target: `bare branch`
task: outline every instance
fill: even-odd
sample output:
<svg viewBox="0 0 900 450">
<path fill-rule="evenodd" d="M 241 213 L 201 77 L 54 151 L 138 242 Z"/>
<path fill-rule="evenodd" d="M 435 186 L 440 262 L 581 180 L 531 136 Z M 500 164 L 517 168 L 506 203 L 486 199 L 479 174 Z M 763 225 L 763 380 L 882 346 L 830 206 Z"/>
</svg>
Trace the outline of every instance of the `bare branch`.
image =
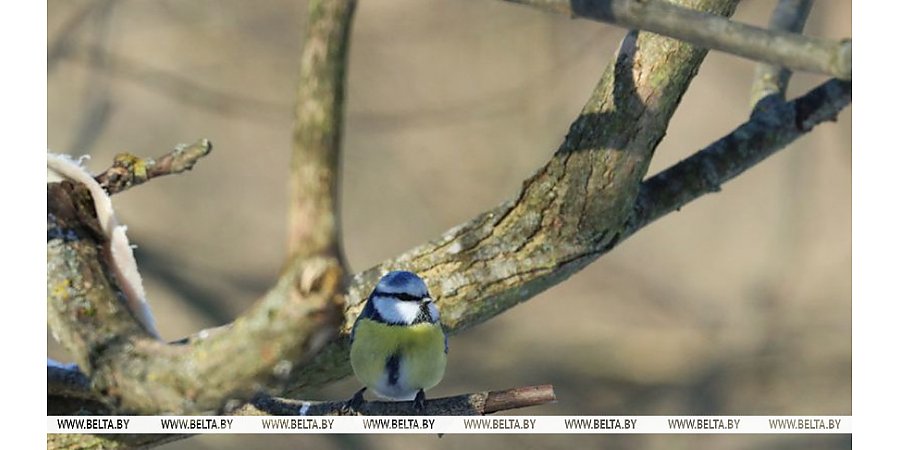
<svg viewBox="0 0 900 450">
<path fill-rule="evenodd" d="M 338 198 L 338 179 L 344 103 L 343 99 L 351 24 L 356 1 L 352 0 L 312 1 L 309 7 L 309 23 L 301 59 L 300 76 L 295 114 L 294 138 L 291 168 L 291 202 L 289 210 L 288 241 L 288 255 L 326 253 L 341 258 Z"/>
<path fill-rule="evenodd" d="M 540 405 L 557 401 L 552 384 L 514 388 L 498 391 L 486 391 L 426 400 L 424 415 L 485 415 L 508 410 Z M 328 402 L 313 402 L 265 397 L 260 397 L 236 411 L 237 415 L 282 415 L 337 416 L 350 415 L 381 416 L 405 416 L 420 415 L 412 401 L 398 402 L 372 401 L 364 402 L 358 410 L 349 409 L 346 401 Z"/>
<path fill-rule="evenodd" d="M 176 174 L 192 169 L 196 162 L 207 155 L 212 151 L 212 143 L 206 139 L 202 139 L 191 145 L 180 144 L 173 150 L 157 159 L 141 158 L 129 153 L 122 153 L 115 156 L 112 167 L 95 177 L 98 183 L 111 195 L 118 193 L 160 176 Z"/>
<path fill-rule="evenodd" d="M 685 8 L 660 0 L 505 0 L 573 17 L 590 19 L 628 28 L 649 31 L 682 40 L 706 48 L 721 51 L 754 60 L 785 67 L 792 70 L 819 73 L 847 80 L 851 79 L 851 41 L 847 39 L 839 42 L 773 30 L 768 30 Z"/>
<path fill-rule="evenodd" d="M 624 237 L 631 234 L 662 216 L 678 209 L 689 202 L 707 193 L 719 191 L 722 184 L 730 180 L 810 131 L 824 121 L 835 120 L 838 113 L 851 102 L 852 86 L 850 82 L 830 80 L 802 96 L 777 108 L 767 110 L 767 114 L 757 114 L 726 136 L 681 162 L 656 175 L 643 183 L 632 217 L 624 231 Z"/>
<path fill-rule="evenodd" d="M 751 105 L 756 105 L 761 100 L 770 96 L 780 101 L 784 101 L 785 92 L 792 72 L 784 67 L 768 64 L 759 64 L 756 68 L 754 82 L 751 88 Z M 793 33 L 801 33 L 812 7 L 812 0 L 780 0 L 773 13 L 768 26 L 772 30 Z"/>
</svg>

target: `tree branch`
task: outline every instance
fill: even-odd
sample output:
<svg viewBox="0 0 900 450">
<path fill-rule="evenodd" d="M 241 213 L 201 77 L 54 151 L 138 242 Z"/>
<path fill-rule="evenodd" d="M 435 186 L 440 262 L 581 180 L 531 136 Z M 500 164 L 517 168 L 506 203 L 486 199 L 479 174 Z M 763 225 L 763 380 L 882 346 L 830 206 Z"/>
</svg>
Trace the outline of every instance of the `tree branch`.
<svg viewBox="0 0 900 450">
<path fill-rule="evenodd" d="M 757 114 L 729 134 L 684 160 L 649 179 L 642 184 L 632 217 L 622 236 L 628 236 L 655 220 L 710 192 L 718 192 L 722 184 L 730 180 L 810 131 L 824 121 L 835 120 L 838 113 L 851 102 L 852 83 L 833 79 L 823 84 L 804 95 L 775 109 L 768 110 L 766 114 Z"/>
<path fill-rule="evenodd" d="M 768 30 L 736 22 L 710 14 L 691 10 L 660 0 L 505 0 L 511 2 L 531 6 L 542 10 L 580 18 L 585 18 L 628 28 L 648 31 L 679 39 L 706 48 L 721 51 L 754 60 L 785 67 L 792 70 L 819 73 L 847 80 L 851 79 L 851 43 L 849 39 L 838 42 L 774 30 Z"/>
<path fill-rule="evenodd" d="M 138 157 L 128 153 L 122 153 L 115 156 L 112 167 L 95 177 L 96 181 L 111 195 L 118 193 L 160 176 L 176 174 L 192 169 L 195 163 L 200 159 L 208 155 L 212 150 L 212 143 L 206 139 L 202 139 L 191 145 L 180 144 L 170 152 L 155 159 Z"/>
<path fill-rule="evenodd" d="M 455 415 L 485 415 L 508 410 L 540 405 L 557 401 L 552 384 L 514 388 L 498 391 L 487 391 L 464 394 L 448 397 L 426 400 L 424 414 L 417 411 L 412 401 L 397 402 L 371 401 L 366 402 L 357 410 L 348 409 L 346 401 L 335 401 L 313 402 L 265 397 L 258 398 L 236 411 L 237 415 L 286 415 L 331 416 L 357 415 L 374 416 Z"/>
<path fill-rule="evenodd" d="M 757 105 L 760 100 L 771 96 L 778 101 L 784 101 L 786 89 L 792 72 L 785 67 L 769 64 L 759 64 L 756 68 L 754 82 L 751 88 L 751 105 Z M 773 13 L 769 25 L 770 30 L 794 33 L 802 32 L 812 6 L 812 0 L 780 0 Z"/>
<path fill-rule="evenodd" d="M 302 364 L 335 334 L 342 321 L 341 311 L 343 271 L 338 261 L 331 258 L 311 258 L 292 264 L 266 296 L 222 333 L 179 346 L 168 345 L 150 337 L 119 298 L 118 282 L 109 271 L 109 260 L 104 254 L 105 242 L 87 226 L 71 227 L 82 219 L 72 212 L 87 209 L 91 203 L 83 185 L 65 182 L 48 184 L 48 318 L 55 335 L 75 355 L 78 365 L 86 370 L 96 391 L 102 394 L 103 401 L 118 411 L 137 413 L 185 413 L 218 411 L 231 399 L 243 400 L 267 385 L 277 386 L 294 364 Z"/>
<path fill-rule="evenodd" d="M 301 60 L 300 76 L 295 115 L 291 169 L 291 202 L 289 210 L 288 251 L 289 255 L 325 253 L 343 259 L 340 243 L 340 232 L 338 198 L 338 180 L 344 100 L 344 89 L 351 24 L 356 1 L 352 0 L 312 1 L 309 7 L 309 22 Z"/>
</svg>

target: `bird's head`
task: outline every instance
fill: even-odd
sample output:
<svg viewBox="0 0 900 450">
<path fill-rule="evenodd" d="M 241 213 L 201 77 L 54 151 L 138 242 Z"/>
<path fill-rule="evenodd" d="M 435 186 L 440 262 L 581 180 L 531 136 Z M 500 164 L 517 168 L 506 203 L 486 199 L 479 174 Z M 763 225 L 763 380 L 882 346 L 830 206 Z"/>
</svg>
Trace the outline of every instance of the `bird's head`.
<svg viewBox="0 0 900 450">
<path fill-rule="evenodd" d="M 439 313 L 429 293 L 425 282 L 414 273 L 406 271 L 392 271 L 383 276 L 377 284 L 370 297 L 377 312 L 385 322 L 394 324 L 409 325 L 424 322 L 434 323 L 439 321 Z"/>
</svg>

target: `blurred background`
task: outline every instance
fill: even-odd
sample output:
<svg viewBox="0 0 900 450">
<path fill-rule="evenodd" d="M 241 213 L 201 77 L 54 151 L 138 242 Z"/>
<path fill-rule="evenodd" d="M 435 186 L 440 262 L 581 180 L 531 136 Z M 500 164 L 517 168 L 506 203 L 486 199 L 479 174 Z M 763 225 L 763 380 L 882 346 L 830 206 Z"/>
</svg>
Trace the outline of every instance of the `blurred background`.
<svg viewBox="0 0 900 450">
<path fill-rule="evenodd" d="M 651 225 L 569 280 L 482 325 L 453 337 L 447 376 L 430 396 L 548 383 L 555 385 L 559 403 L 513 412 L 521 414 L 730 414 L 851 415 L 850 236 L 851 108 L 724 187 Z M 161 333 L 169 340 L 233 320 L 273 283 L 285 254 L 287 182 L 295 83 L 307 5 L 304 1 L 176 0 L 144 1 L 52 0 L 48 2 L 48 140 L 52 151 L 91 156 L 90 168 L 103 171 L 118 151 L 153 157 L 206 136 L 216 149 L 190 173 L 158 180 L 114 197 L 120 220 L 127 225 Z M 554 153 L 626 31 L 489 0 L 362 0 L 358 8 L 352 37 L 341 190 L 345 244 L 353 270 L 362 270 L 425 241 L 514 195 L 522 183 Z M 212 448 L 406 448 L 462 449 L 474 445 L 514 445 L 521 449 L 585 445 L 608 448 L 675 449 L 702 445 L 725 449 L 807 447 L 848 448 L 850 436 L 343 436 L 220 436 L 197 437 L 160 447 L 165 449 Z M 650 170 L 653 174 L 700 149 L 747 119 L 754 62 L 711 52 L 679 108 Z M 850 2 L 828 1 L 815 4 L 805 33 L 836 39 L 850 36 Z M 775 1 L 752 0 L 741 4 L 735 19 L 765 26 Z M 352 377 L 311 395 L 321 399 L 348 398 L 359 385 Z M 796 96 L 826 80 L 819 76 L 795 74 L 788 95 Z M 67 355 L 50 337 L 49 357 L 66 360 Z"/>
</svg>

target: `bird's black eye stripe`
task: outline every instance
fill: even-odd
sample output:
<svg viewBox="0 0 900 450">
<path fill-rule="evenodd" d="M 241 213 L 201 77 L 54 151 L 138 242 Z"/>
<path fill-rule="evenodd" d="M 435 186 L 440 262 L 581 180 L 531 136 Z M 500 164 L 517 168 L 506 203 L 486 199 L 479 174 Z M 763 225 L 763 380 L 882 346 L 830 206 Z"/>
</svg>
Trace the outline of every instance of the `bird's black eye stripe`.
<svg viewBox="0 0 900 450">
<path fill-rule="evenodd" d="M 374 294 L 378 296 L 394 298 L 403 301 L 418 301 L 425 297 L 410 294 L 406 293 L 387 293 L 376 291 Z"/>
</svg>

